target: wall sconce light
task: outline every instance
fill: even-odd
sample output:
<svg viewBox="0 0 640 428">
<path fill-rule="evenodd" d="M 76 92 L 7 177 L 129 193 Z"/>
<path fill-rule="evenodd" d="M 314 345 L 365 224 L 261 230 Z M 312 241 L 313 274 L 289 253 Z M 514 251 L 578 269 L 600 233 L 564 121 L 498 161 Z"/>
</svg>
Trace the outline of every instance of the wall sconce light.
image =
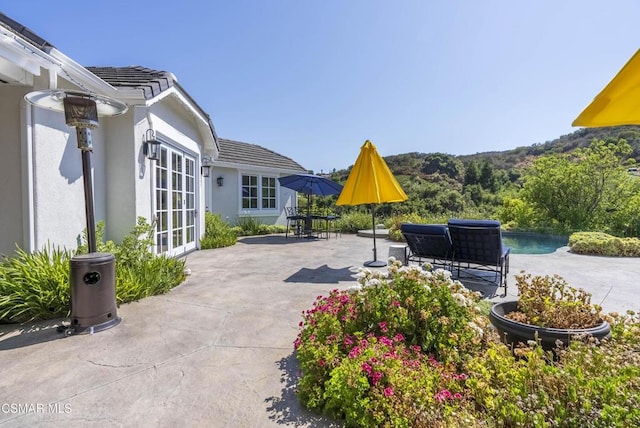
<svg viewBox="0 0 640 428">
<path fill-rule="evenodd" d="M 216 181 L 218 186 L 221 187 L 223 186 L 224 178 L 223 176 L 218 176 L 220 177 L 217 177 Z"/>
<path fill-rule="evenodd" d="M 157 139 L 156 141 L 155 133 L 152 129 L 148 129 L 145 133 L 143 140 L 143 151 L 146 156 L 149 160 L 159 160 L 160 144 L 161 144 Z"/>
<path fill-rule="evenodd" d="M 212 161 L 211 157 L 207 156 L 203 156 L 202 158 L 201 175 L 204 177 L 209 177 L 211 172 L 211 167 Z"/>
</svg>

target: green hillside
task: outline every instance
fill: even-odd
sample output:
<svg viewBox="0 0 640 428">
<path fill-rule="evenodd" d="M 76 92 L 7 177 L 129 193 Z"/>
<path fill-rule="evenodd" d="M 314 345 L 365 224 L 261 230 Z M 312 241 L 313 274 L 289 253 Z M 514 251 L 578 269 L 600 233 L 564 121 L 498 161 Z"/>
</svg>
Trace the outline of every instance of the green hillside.
<svg viewBox="0 0 640 428">
<path fill-rule="evenodd" d="M 640 182 L 630 183 L 623 167 L 633 167 L 640 158 L 640 125 L 601 128 L 584 128 L 550 141 L 503 151 L 492 151 L 466 155 L 453 155 L 442 153 L 423 153 L 413 152 L 383 157 L 409 197 L 408 201 L 395 204 L 384 204 L 378 208 L 379 216 L 418 215 L 425 221 L 440 221 L 450 216 L 473 218 L 497 218 L 508 222 L 513 220 L 514 227 L 540 228 L 549 226 L 557 231 L 566 231 L 576 228 L 599 228 L 611 218 L 618 214 L 618 230 L 626 235 L 640 233 L 640 219 L 627 207 L 640 202 L 626 200 L 634 194 L 628 186 L 638 186 Z M 550 217 L 531 191 L 527 192 L 527 176 L 529 189 L 536 183 L 549 177 L 531 177 L 544 175 L 539 161 L 551 157 L 558 160 L 548 163 L 561 172 L 542 189 L 560 195 L 546 200 L 547 205 L 560 205 L 568 199 L 567 195 L 561 196 L 562 191 L 579 186 L 571 196 L 577 198 L 574 206 L 582 206 L 580 214 Z M 586 220 L 572 224 L 572 219 L 589 219 L 588 213 L 596 209 L 602 211 L 597 225 Z M 331 179 L 344 183 L 351 168 L 331 173 Z M 562 172 L 582 177 L 576 183 L 568 182 Z M 614 191 L 626 193 L 624 198 L 606 195 Z M 588 164 L 578 166 L 580 159 L 588 159 Z M 584 200 L 587 194 L 592 194 L 591 201 Z M 364 208 L 344 208 L 348 212 Z M 597 141 L 605 142 L 598 146 L 591 144 Z M 332 204 L 331 200 L 326 200 L 327 207 Z M 595 182 L 599 175 L 601 183 Z M 565 189 L 554 189 L 563 185 Z"/>
</svg>

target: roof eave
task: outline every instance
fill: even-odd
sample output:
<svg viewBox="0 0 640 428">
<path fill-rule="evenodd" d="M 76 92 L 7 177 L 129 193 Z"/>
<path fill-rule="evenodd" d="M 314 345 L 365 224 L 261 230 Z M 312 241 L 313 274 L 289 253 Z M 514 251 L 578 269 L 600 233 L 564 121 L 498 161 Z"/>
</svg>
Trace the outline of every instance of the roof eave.
<svg viewBox="0 0 640 428">
<path fill-rule="evenodd" d="M 212 164 L 214 166 L 236 169 L 241 170 L 248 170 L 260 172 L 268 172 L 274 174 L 297 174 L 308 171 L 301 169 L 295 169 L 275 167 L 269 167 L 249 164 L 220 161 L 214 160 Z"/>
</svg>

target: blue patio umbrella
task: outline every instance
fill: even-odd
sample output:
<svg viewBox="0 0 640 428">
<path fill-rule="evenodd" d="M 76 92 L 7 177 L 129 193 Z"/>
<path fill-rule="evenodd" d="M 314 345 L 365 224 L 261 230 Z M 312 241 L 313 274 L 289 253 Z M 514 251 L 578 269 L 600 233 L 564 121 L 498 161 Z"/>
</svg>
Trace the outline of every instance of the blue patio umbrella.
<svg viewBox="0 0 640 428">
<path fill-rule="evenodd" d="M 327 178 L 311 174 L 295 174 L 278 178 L 280 185 L 293 190 L 307 195 L 308 200 L 307 209 L 307 216 L 310 216 L 311 199 L 311 195 L 325 196 L 330 195 L 336 195 L 341 193 L 343 186 Z"/>
<path fill-rule="evenodd" d="M 316 195 L 323 196 L 340 194 L 342 190 L 343 186 L 327 178 L 311 174 L 295 174 L 279 178 L 280 185 L 304 194 L 311 195 Z"/>
</svg>

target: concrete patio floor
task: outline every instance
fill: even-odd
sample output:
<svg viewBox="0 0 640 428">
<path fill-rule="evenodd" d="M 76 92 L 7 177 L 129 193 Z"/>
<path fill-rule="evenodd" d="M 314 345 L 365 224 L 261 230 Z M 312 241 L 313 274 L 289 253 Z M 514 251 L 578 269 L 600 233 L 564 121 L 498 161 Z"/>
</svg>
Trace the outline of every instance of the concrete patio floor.
<svg viewBox="0 0 640 428">
<path fill-rule="evenodd" d="M 0 426 L 153 426 L 268 427 L 272 426 L 319 427 L 341 426 L 330 420 L 308 412 L 300 406 L 294 392 L 298 368 L 292 351 L 302 311 L 310 308 L 316 297 L 336 288 L 346 288 L 354 282 L 353 276 L 364 261 L 372 258 L 372 239 L 350 235 L 324 240 L 293 239 L 275 235 L 241 239 L 234 247 L 194 252 L 187 257 L 187 267 L 193 272 L 184 283 L 167 294 L 120 306 L 118 313 L 123 320 L 118 326 L 95 334 L 66 337 L 55 331 L 61 320 L 21 325 L 0 325 Z M 606 311 L 640 310 L 640 295 L 637 290 L 637 279 L 640 275 L 640 259 L 591 257 L 572 254 L 564 248 L 551 255 L 511 255 L 508 300 L 516 297 L 514 275 L 523 269 L 532 274 L 560 274 L 572 285 L 593 292 L 593 303 L 601 303 Z M 391 241 L 378 239 L 378 259 L 386 260 Z M 496 290 L 482 290 L 489 295 Z"/>
</svg>

